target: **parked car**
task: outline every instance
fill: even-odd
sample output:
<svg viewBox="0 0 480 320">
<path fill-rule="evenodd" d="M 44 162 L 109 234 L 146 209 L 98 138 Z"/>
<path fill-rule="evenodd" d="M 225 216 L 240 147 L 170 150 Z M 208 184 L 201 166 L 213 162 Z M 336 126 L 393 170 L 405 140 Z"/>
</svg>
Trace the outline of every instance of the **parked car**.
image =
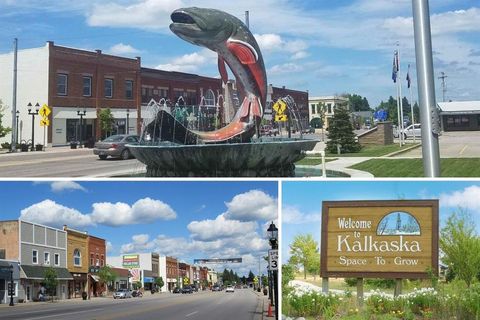
<svg viewBox="0 0 480 320">
<path fill-rule="evenodd" d="M 181 293 L 182 291 L 179 287 L 175 287 L 172 292 L 172 293 L 176 294 L 177 293 Z"/>
<path fill-rule="evenodd" d="M 315 133 L 315 128 L 310 126 L 311 127 L 309 127 L 302 129 L 302 133 L 307 134 L 311 133 Z"/>
<path fill-rule="evenodd" d="M 132 298 L 132 292 L 126 289 L 119 289 L 113 294 L 113 298 L 116 299 L 121 299 Z"/>
<path fill-rule="evenodd" d="M 265 125 L 260 128 L 260 132 L 262 135 L 273 136 L 271 135 L 276 136 L 278 133 L 279 135 L 279 130 L 276 128 L 272 128 L 274 127 L 267 125 Z"/>
<path fill-rule="evenodd" d="M 193 293 L 193 290 L 191 286 L 185 286 L 182 290 L 182 294 L 189 294 Z"/>
<path fill-rule="evenodd" d="M 408 126 L 404 130 L 404 139 L 416 137 L 421 138 L 421 124 L 416 124 Z"/>
<path fill-rule="evenodd" d="M 135 144 L 139 142 L 139 137 L 135 135 L 129 135 L 123 134 L 121 135 L 114 135 L 107 138 L 102 141 L 95 143 L 93 152 L 96 156 L 97 154 L 101 160 L 105 160 L 108 156 L 118 158 L 125 160 L 130 159 L 132 155 L 130 151 L 126 146 L 128 144 Z"/>
<path fill-rule="evenodd" d="M 221 291 L 220 286 L 216 285 L 215 284 L 212 288 L 212 291 Z"/>
<path fill-rule="evenodd" d="M 232 286 L 227 286 L 226 289 L 227 294 L 229 292 L 234 292 L 234 287 Z"/>
</svg>

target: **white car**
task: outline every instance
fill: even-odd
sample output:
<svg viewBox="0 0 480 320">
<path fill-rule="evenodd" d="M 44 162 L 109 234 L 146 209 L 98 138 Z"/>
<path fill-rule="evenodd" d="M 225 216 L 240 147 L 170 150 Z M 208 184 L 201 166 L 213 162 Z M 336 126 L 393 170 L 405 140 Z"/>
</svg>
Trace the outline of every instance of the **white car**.
<svg viewBox="0 0 480 320">
<path fill-rule="evenodd" d="M 234 292 L 234 287 L 232 286 L 227 286 L 226 291 L 227 292 Z"/>
<path fill-rule="evenodd" d="M 417 138 L 421 138 L 421 124 L 415 124 L 411 125 L 407 126 L 409 127 L 404 128 L 404 137 L 405 139 L 409 138 L 413 138 L 414 136 Z"/>
</svg>

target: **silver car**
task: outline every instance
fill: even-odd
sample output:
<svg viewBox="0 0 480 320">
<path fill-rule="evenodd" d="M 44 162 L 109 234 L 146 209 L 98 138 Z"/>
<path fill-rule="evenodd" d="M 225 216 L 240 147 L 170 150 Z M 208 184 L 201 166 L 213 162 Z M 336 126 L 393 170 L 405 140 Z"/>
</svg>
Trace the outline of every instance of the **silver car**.
<svg viewBox="0 0 480 320">
<path fill-rule="evenodd" d="M 97 154 L 101 160 L 105 160 L 108 156 L 125 160 L 132 158 L 132 155 L 130 151 L 126 146 L 128 144 L 135 144 L 139 142 L 139 137 L 135 135 L 129 135 L 124 134 L 120 135 L 114 135 L 107 138 L 102 141 L 95 143 L 93 152 L 96 156 Z"/>
<path fill-rule="evenodd" d="M 410 125 L 404 129 L 404 139 L 416 137 L 417 139 L 417 137 L 421 138 L 421 124 L 412 124 L 414 125 Z"/>
<path fill-rule="evenodd" d="M 132 298 L 132 296 L 131 291 L 130 291 L 126 289 L 119 289 L 113 294 L 113 298 L 116 299 L 121 299 Z"/>
</svg>

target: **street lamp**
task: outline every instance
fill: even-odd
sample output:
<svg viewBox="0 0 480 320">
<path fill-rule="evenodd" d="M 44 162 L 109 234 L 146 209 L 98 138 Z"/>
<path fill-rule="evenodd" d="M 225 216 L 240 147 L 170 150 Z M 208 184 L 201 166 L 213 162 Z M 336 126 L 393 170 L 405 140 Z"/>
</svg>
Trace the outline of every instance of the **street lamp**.
<svg viewBox="0 0 480 320">
<path fill-rule="evenodd" d="M 18 139 L 19 127 L 18 129 L 19 125 L 19 116 L 20 112 L 18 109 L 16 112 L 16 136 L 15 143 L 18 144 Z"/>
<path fill-rule="evenodd" d="M 278 250 L 278 230 L 274 223 L 272 222 L 267 230 L 267 232 L 272 250 Z M 273 278 L 274 295 L 275 315 L 275 319 L 278 319 L 278 310 L 279 306 L 278 301 L 278 270 L 272 270 Z"/>
<path fill-rule="evenodd" d="M 34 120 L 35 116 L 39 114 L 39 110 L 40 106 L 38 102 L 35 105 L 36 110 L 34 111 L 32 111 L 32 104 L 30 103 L 28 103 L 28 114 L 32 116 L 32 132 L 31 147 L 31 151 L 33 151 L 35 150 L 34 143 Z"/>
<path fill-rule="evenodd" d="M 128 108 L 126 111 L 126 133 L 128 136 L 129 132 L 129 114 L 130 110 Z"/>
<path fill-rule="evenodd" d="M 12 264 L 11 263 L 9 268 L 10 270 L 10 288 L 9 292 L 10 296 L 10 301 L 9 306 L 14 306 L 13 296 L 14 294 L 14 290 L 13 273 L 13 268 L 14 268 Z"/>
<path fill-rule="evenodd" d="M 83 111 L 77 110 L 77 115 L 80 116 L 80 147 L 82 147 L 83 143 L 83 117 L 86 116 L 86 110 L 84 109 Z"/>
</svg>

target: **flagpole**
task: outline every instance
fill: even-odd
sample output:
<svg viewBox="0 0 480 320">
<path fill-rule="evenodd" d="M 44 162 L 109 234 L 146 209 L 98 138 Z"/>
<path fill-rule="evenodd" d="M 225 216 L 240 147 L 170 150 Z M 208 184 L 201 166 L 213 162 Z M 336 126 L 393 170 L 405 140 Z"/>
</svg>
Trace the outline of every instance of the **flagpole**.
<svg viewBox="0 0 480 320">
<path fill-rule="evenodd" d="M 409 78 L 408 82 L 408 86 L 410 93 L 410 100 L 411 112 L 411 116 L 413 128 L 413 139 L 414 145 L 416 142 L 415 128 L 414 111 L 413 95 L 412 86 L 410 72 L 410 63 L 408 66 L 408 78 Z"/>
<path fill-rule="evenodd" d="M 399 91 L 398 80 L 397 82 L 396 89 L 397 89 L 396 93 L 397 107 L 397 118 L 398 122 L 397 126 L 399 135 L 399 143 L 400 147 L 402 146 L 402 142 L 403 132 L 401 127 L 400 114 L 400 110 L 399 95 Z"/>
<path fill-rule="evenodd" d="M 393 72 L 392 77 L 396 85 L 397 93 L 396 91 L 397 111 L 397 129 L 400 148 L 402 146 L 402 142 L 403 132 L 401 124 L 400 115 L 400 110 L 399 93 L 398 74 L 399 68 L 398 51 L 396 50 L 394 51 Z"/>
<path fill-rule="evenodd" d="M 404 122 L 403 112 L 402 85 L 401 77 L 400 56 L 399 44 L 397 41 L 397 45 L 398 63 L 398 77 L 400 81 L 398 81 L 399 91 L 400 111 L 401 125 L 402 131 L 404 134 L 403 136 L 402 134 L 402 144 L 405 144 Z"/>
<path fill-rule="evenodd" d="M 434 178 L 440 176 L 440 157 L 438 136 L 440 132 L 440 124 L 435 96 L 435 91 L 433 61 L 431 34 L 431 28 L 429 6 L 428 0 L 412 0 L 414 29 L 416 56 L 418 97 L 421 116 L 420 118 L 422 126 L 422 156 L 424 164 L 424 173 L 426 177 Z"/>
</svg>

